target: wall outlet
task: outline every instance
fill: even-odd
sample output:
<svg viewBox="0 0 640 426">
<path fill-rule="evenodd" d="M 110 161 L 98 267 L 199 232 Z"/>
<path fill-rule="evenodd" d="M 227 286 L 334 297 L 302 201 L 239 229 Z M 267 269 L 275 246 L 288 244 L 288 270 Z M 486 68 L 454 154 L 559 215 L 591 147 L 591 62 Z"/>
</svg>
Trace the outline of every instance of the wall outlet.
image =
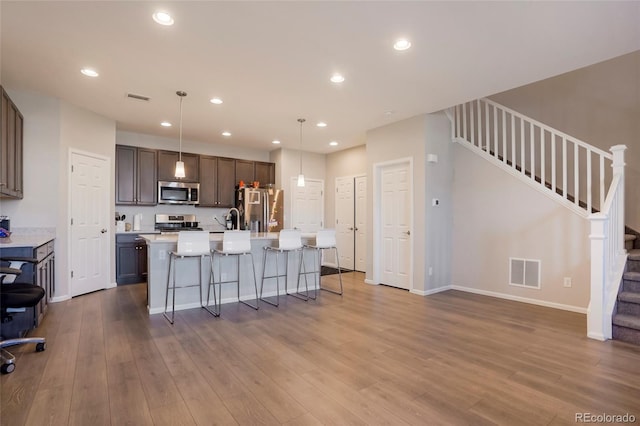
<svg viewBox="0 0 640 426">
<path fill-rule="evenodd" d="M 564 277 L 564 284 L 563 282 L 564 287 L 568 288 L 572 287 L 572 281 L 571 277 Z"/>
<path fill-rule="evenodd" d="M 428 275 L 431 276 L 433 275 L 433 267 L 430 266 L 428 269 Z"/>
</svg>

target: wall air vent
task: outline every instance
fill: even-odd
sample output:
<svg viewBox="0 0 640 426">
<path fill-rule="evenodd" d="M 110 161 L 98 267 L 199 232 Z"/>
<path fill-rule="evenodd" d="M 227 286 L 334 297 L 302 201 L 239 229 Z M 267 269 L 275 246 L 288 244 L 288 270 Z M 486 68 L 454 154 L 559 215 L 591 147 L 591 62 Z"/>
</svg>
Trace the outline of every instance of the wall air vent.
<svg viewBox="0 0 640 426">
<path fill-rule="evenodd" d="M 509 268 L 509 284 L 515 286 L 530 288 L 540 289 L 540 274 L 541 264 L 540 260 L 536 260 L 513 258 L 509 258 L 510 265 Z"/>
<path fill-rule="evenodd" d="M 150 101 L 150 98 L 146 96 L 131 93 L 127 93 L 126 97 L 130 98 L 145 101 Z"/>
</svg>

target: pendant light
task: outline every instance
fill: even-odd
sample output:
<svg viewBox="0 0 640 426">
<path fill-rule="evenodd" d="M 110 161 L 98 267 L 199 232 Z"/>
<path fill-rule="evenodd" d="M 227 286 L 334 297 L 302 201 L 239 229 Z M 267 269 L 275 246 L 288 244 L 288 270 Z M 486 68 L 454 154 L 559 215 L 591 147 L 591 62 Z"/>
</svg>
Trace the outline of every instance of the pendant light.
<svg viewBox="0 0 640 426">
<path fill-rule="evenodd" d="M 304 187 L 305 185 L 305 180 L 304 176 L 302 172 L 302 128 L 303 124 L 306 120 L 304 118 L 300 118 L 297 120 L 300 124 L 300 149 L 299 153 L 300 157 L 300 165 L 298 178 L 297 182 L 297 186 L 300 187 Z"/>
<path fill-rule="evenodd" d="M 182 125 L 183 117 L 182 108 L 183 98 L 188 94 L 183 91 L 177 91 L 176 93 L 180 98 L 180 111 L 179 134 L 179 159 L 176 163 L 175 172 L 175 178 L 185 178 L 185 170 L 184 163 L 181 158 L 182 142 Z"/>
</svg>

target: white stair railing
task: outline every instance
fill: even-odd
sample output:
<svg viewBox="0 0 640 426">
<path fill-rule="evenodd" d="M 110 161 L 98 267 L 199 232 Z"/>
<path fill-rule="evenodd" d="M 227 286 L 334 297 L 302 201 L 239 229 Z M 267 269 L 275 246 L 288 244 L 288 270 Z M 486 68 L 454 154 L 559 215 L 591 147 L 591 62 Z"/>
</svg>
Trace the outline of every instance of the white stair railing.
<svg viewBox="0 0 640 426">
<path fill-rule="evenodd" d="M 456 106 L 447 112 L 452 122 L 452 133 L 454 141 L 484 157 L 496 165 L 591 221 L 591 296 L 587 316 L 588 337 L 601 340 L 610 339 L 612 334 L 611 320 L 626 260 L 624 245 L 624 145 L 614 145 L 609 153 L 488 99 L 479 99 Z"/>
<path fill-rule="evenodd" d="M 587 314 L 587 329 L 589 337 L 600 340 L 612 339 L 612 318 L 615 304 L 625 267 L 627 256 L 624 244 L 624 165 L 624 153 L 626 146 L 618 145 L 611 148 L 613 155 L 613 180 L 603 207 L 600 212 L 590 215 L 591 225 L 591 231 L 589 236 L 591 241 L 591 296 Z"/>
<path fill-rule="evenodd" d="M 599 209 L 604 203 L 608 187 L 612 180 L 612 154 L 591 145 L 488 99 L 479 99 L 454 107 L 454 119 L 452 125 L 454 140 L 488 158 L 510 173 L 520 178 L 584 217 Z"/>
</svg>

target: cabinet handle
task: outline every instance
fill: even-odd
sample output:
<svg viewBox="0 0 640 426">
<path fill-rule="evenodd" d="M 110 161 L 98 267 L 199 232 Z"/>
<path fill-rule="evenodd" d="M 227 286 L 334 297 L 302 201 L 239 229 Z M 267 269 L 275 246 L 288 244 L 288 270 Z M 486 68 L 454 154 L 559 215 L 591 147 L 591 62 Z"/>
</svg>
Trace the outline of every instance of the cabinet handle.
<svg viewBox="0 0 640 426">
<path fill-rule="evenodd" d="M 107 232 L 107 229 L 103 228 L 100 232 L 103 234 Z"/>
</svg>

